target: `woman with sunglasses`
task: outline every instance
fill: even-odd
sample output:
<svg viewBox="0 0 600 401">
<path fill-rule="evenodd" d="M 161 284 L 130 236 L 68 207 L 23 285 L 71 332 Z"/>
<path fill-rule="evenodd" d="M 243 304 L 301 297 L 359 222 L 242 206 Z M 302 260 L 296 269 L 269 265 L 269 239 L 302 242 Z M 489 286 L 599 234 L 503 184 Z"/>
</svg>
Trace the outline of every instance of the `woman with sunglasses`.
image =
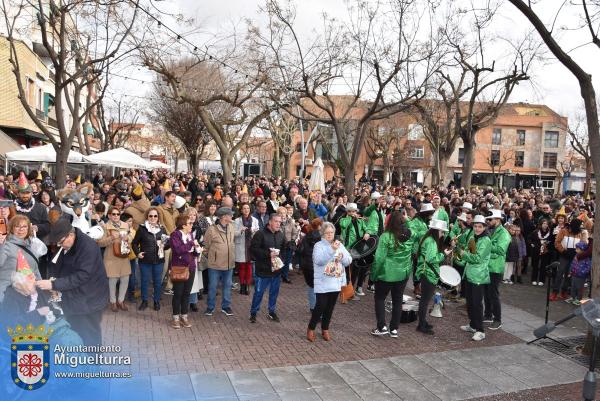
<svg viewBox="0 0 600 401">
<path fill-rule="evenodd" d="M 152 278 L 153 290 L 154 311 L 160 310 L 160 293 L 162 278 L 161 276 L 164 263 L 164 250 L 169 248 L 169 238 L 165 229 L 159 222 L 159 211 L 157 207 L 151 207 L 146 211 L 144 224 L 139 226 L 132 243 L 132 249 L 137 256 L 139 261 L 141 274 L 141 293 L 142 301 L 137 310 L 144 311 L 148 306 L 148 288 Z"/>
<path fill-rule="evenodd" d="M 130 245 L 133 238 L 133 234 L 128 224 L 120 220 L 121 211 L 112 205 L 108 212 L 109 220 L 104 226 L 104 236 L 97 242 L 100 247 L 105 247 L 104 254 L 104 263 L 109 280 L 110 298 L 110 307 L 113 312 L 118 312 L 119 309 L 127 312 L 128 308 L 124 302 L 128 286 L 129 278 L 131 271 L 131 266 L 127 256 L 122 256 L 118 250 L 122 241 L 127 241 Z M 120 283 L 118 297 L 117 296 L 117 283 Z"/>
</svg>

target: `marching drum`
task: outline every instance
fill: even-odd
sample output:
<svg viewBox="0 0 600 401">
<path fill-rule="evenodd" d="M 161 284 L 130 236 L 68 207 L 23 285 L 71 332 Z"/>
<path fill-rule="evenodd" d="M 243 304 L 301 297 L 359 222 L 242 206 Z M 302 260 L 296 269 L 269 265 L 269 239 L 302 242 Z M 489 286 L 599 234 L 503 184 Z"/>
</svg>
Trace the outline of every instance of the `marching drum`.
<svg viewBox="0 0 600 401">
<path fill-rule="evenodd" d="M 368 240 L 361 239 L 354 244 L 350 247 L 349 252 L 353 259 L 353 261 L 357 267 L 361 268 L 365 268 L 369 266 L 373 263 L 374 259 L 374 254 L 376 250 L 377 246 L 378 240 L 377 236 L 370 236 Z"/>
<path fill-rule="evenodd" d="M 417 314 L 419 307 L 419 301 L 408 301 L 402 304 L 402 310 L 400 319 L 400 323 L 409 323 L 413 322 L 417 320 Z"/>
<path fill-rule="evenodd" d="M 441 265 L 440 268 L 440 281 L 445 284 L 451 287 L 457 287 L 461 282 L 461 277 L 458 271 L 451 266 L 447 265 Z"/>
</svg>

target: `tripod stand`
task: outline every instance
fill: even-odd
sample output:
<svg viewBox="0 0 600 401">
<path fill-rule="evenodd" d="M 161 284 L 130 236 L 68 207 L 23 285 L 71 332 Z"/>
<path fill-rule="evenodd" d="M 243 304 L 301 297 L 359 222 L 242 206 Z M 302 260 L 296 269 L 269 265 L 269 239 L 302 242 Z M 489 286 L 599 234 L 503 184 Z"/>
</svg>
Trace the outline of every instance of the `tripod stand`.
<svg viewBox="0 0 600 401">
<path fill-rule="evenodd" d="M 548 324 L 549 317 L 551 285 L 556 273 L 559 266 L 559 262 L 557 261 L 545 266 L 547 282 L 546 289 L 546 295 L 545 314 L 544 325 Z M 547 339 L 559 344 L 565 347 L 568 347 L 568 345 L 554 338 L 548 337 L 545 333 L 543 336 L 539 337 L 527 342 L 527 344 L 531 344 L 536 342 L 542 339 Z"/>
</svg>

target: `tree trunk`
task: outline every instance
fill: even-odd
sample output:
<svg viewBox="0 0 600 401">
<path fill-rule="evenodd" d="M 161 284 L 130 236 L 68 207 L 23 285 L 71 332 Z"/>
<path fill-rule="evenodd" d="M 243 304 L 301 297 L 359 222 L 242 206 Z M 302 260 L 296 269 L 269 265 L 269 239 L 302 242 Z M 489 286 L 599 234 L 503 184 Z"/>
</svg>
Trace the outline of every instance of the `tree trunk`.
<svg viewBox="0 0 600 401">
<path fill-rule="evenodd" d="M 290 157 L 291 155 L 287 153 L 284 153 L 283 158 L 283 174 L 284 178 L 288 179 L 291 178 L 290 175 Z"/>
<path fill-rule="evenodd" d="M 274 148 L 274 152 L 272 161 L 272 165 L 271 176 L 277 177 L 281 175 L 280 155 L 280 151 L 279 147 L 275 144 Z M 268 172 L 263 173 L 266 175 L 267 173 Z"/>
<path fill-rule="evenodd" d="M 355 176 L 355 170 L 353 164 L 347 164 L 344 171 L 345 175 L 345 180 L 344 185 L 345 193 L 347 194 L 349 201 L 354 202 Z"/>
<path fill-rule="evenodd" d="M 590 195 L 591 189 L 591 185 L 592 167 L 591 158 L 586 159 L 586 170 L 585 168 L 586 174 L 586 178 L 584 190 L 584 199 L 587 199 Z"/>
<path fill-rule="evenodd" d="M 69 151 L 70 151 L 69 147 L 60 145 L 59 144 L 58 149 L 55 149 L 56 153 L 56 181 L 55 181 L 57 189 L 61 189 L 65 186 L 66 182 L 66 171 L 68 159 Z"/>
<path fill-rule="evenodd" d="M 176 175 L 178 172 L 178 167 L 179 155 L 179 151 L 175 151 L 175 159 L 174 174 Z"/>
<path fill-rule="evenodd" d="M 188 171 L 196 175 L 198 175 L 198 166 L 199 158 L 198 151 L 197 149 L 191 152 L 190 151 L 188 162 Z"/>
<path fill-rule="evenodd" d="M 389 159 L 386 153 L 383 158 L 383 179 L 384 185 L 389 184 L 391 180 L 390 173 L 390 163 Z"/>
<path fill-rule="evenodd" d="M 223 184 L 225 185 L 229 185 L 233 177 L 232 173 L 233 169 L 233 155 L 229 154 L 225 155 L 221 152 L 221 164 L 223 172 Z"/>
<path fill-rule="evenodd" d="M 468 190 L 471 186 L 473 169 L 474 159 L 474 144 L 463 138 L 464 146 L 464 157 L 462 173 L 461 182 L 461 187 L 462 187 Z"/>
</svg>

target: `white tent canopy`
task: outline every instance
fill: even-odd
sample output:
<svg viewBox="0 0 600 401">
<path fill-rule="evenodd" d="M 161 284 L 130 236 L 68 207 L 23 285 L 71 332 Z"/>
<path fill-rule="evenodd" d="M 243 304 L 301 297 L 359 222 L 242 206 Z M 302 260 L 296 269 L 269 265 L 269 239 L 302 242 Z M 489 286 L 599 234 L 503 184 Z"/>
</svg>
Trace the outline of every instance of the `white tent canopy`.
<svg viewBox="0 0 600 401">
<path fill-rule="evenodd" d="M 124 168 L 134 168 L 151 169 L 149 162 L 138 155 L 124 148 L 117 148 L 85 157 L 88 161 L 98 164 Z"/>
<path fill-rule="evenodd" d="M 164 169 L 169 169 L 173 168 L 169 165 L 161 162 L 157 160 L 150 160 L 147 165 L 151 168 Z"/>
<path fill-rule="evenodd" d="M 51 144 L 19 150 L 8 152 L 6 154 L 6 159 L 10 161 L 20 161 L 37 162 L 56 163 L 56 152 Z M 83 163 L 87 161 L 85 157 L 81 153 L 71 150 L 68 157 L 68 163 Z"/>
</svg>

